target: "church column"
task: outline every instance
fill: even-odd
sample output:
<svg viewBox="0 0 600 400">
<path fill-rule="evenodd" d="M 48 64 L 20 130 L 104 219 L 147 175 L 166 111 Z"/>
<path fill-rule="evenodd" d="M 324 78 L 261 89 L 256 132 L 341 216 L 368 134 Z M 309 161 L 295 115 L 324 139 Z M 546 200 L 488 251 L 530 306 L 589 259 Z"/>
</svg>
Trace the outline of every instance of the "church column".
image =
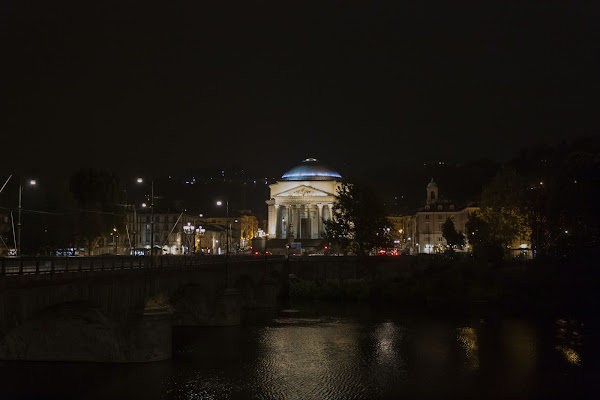
<svg viewBox="0 0 600 400">
<path fill-rule="evenodd" d="M 286 224 L 288 220 L 287 215 L 287 206 L 282 206 L 281 209 L 280 227 L 280 231 L 278 235 L 278 238 L 285 238 L 286 236 L 287 228 L 286 230 L 287 226 Z"/>
<path fill-rule="evenodd" d="M 323 230 L 322 226 L 323 224 L 322 220 L 324 215 L 322 213 L 323 205 L 319 203 L 317 205 L 317 237 L 319 238 L 323 236 L 322 232 Z"/>
<path fill-rule="evenodd" d="M 296 206 L 294 205 L 290 205 L 290 217 L 289 221 L 292 226 L 291 234 L 295 237 L 293 238 L 297 238 L 297 229 L 296 210 Z"/>
<path fill-rule="evenodd" d="M 301 232 L 300 221 L 301 223 L 301 212 L 300 205 L 295 205 L 295 211 L 296 215 L 295 220 L 296 224 L 295 235 L 296 238 L 300 238 Z"/>
<path fill-rule="evenodd" d="M 331 203 L 327 204 L 329 211 L 329 215 L 328 220 L 333 220 L 333 210 L 332 212 L 333 205 L 334 204 Z"/>
<path fill-rule="evenodd" d="M 272 237 L 275 233 L 276 225 L 276 219 L 277 217 L 276 210 L 275 206 L 272 204 L 268 206 L 268 230 L 267 234 Z"/>
<path fill-rule="evenodd" d="M 312 239 L 312 226 L 310 213 L 311 209 L 311 205 L 310 204 L 306 204 L 305 207 L 307 215 L 307 220 L 306 229 L 307 231 L 305 235 L 308 239 Z"/>
<path fill-rule="evenodd" d="M 279 211 L 280 205 L 278 204 L 274 204 L 275 210 L 275 225 L 273 235 L 269 235 L 270 238 L 278 238 L 281 230 L 281 220 L 280 209 Z"/>
</svg>

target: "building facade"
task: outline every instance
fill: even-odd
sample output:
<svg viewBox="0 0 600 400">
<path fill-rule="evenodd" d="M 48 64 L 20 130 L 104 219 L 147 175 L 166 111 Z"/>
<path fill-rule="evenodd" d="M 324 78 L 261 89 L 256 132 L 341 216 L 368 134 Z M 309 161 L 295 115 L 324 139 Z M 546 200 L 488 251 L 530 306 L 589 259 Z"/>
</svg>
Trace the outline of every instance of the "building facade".
<svg viewBox="0 0 600 400">
<path fill-rule="evenodd" d="M 242 214 L 229 217 L 230 252 L 234 252 L 246 249 L 252 246 L 252 240 L 258 236 L 258 221 L 256 217 L 247 213 Z M 220 227 L 225 231 L 227 224 L 227 217 L 205 217 L 201 219 L 203 225 L 215 226 Z M 227 246 L 223 243 L 223 250 Z"/>
<path fill-rule="evenodd" d="M 439 191 L 438 186 L 432 179 L 427 186 L 426 191 L 426 200 L 425 205 L 416 212 L 411 218 L 407 227 L 410 233 L 407 239 L 409 249 L 411 253 L 425 253 L 430 254 L 444 251 L 447 247 L 447 243 L 442 232 L 442 227 L 447 218 L 451 218 L 457 231 L 464 234 L 466 233 L 466 224 L 470 214 L 479 210 L 479 207 L 473 206 L 469 206 L 462 208 L 457 208 L 452 201 L 439 198 Z M 461 249 L 454 249 L 457 251 L 469 251 L 468 243 Z"/>
<path fill-rule="evenodd" d="M 200 217 L 183 213 L 154 213 L 154 247 L 162 249 L 162 254 L 189 254 L 195 250 L 198 250 L 198 236 L 200 236 L 201 222 Z M 152 223 L 152 218 L 151 213 L 145 210 L 141 213 L 128 212 L 127 217 L 127 223 L 125 227 L 125 232 L 119 232 L 119 239 L 124 245 L 124 247 L 130 249 L 133 254 L 143 254 L 148 252 L 151 245 Z M 194 229 L 190 229 L 193 225 Z"/>
<path fill-rule="evenodd" d="M 281 179 L 274 184 L 270 185 L 270 199 L 266 201 L 268 208 L 268 239 L 318 239 L 323 238 L 323 221 L 331 219 L 335 193 L 341 185 L 342 178 L 340 174 L 313 158 L 308 158 L 282 175 Z"/>
</svg>

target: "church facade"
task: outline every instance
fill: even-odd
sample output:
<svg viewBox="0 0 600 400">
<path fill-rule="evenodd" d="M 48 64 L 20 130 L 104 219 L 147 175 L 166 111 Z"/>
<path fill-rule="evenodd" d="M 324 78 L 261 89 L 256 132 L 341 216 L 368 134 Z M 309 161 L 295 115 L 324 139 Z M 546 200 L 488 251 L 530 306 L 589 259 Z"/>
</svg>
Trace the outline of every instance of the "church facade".
<svg viewBox="0 0 600 400">
<path fill-rule="evenodd" d="M 341 184 L 342 177 L 339 173 L 313 158 L 307 158 L 298 165 L 283 174 L 280 180 L 270 186 L 270 199 L 266 201 L 268 208 L 268 239 L 287 239 L 291 242 L 295 239 L 318 239 L 323 238 L 324 234 L 323 220 L 331 220 L 334 199 L 337 189 Z"/>
</svg>

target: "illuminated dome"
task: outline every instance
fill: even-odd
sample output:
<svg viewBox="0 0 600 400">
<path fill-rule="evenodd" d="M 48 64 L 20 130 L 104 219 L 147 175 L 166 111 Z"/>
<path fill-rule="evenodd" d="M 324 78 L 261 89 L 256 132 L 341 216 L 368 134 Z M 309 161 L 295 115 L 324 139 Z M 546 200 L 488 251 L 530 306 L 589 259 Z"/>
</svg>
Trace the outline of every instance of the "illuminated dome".
<svg viewBox="0 0 600 400">
<path fill-rule="evenodd" d="M 307 158 L 300 164 L 294 167 L 282 175 L 281 180 L 284 181 L 303 181 L 334 180 L 342 178 L 340 174 L 313 158 Z"/>
<path fill-rule="evenodd" d="M 432 177 L 431 180 L 427 186 L 428 190 L 430 188 L 437 188 L 438 186 L 434 181 Z"/>
</svg>

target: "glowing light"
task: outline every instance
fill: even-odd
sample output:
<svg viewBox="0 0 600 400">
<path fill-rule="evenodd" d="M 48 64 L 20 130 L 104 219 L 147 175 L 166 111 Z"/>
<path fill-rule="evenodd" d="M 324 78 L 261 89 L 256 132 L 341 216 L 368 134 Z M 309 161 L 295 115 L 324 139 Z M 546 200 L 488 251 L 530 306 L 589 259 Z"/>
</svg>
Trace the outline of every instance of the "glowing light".
<svg viewBox="0 0 600 400">
<path fill-rule="evenodd" d="M 559 345 L 555 347 L 555 349 L 560 352 L 567 362 L 568 362 L 573 365 L 579 365 L 581 360 L 581 359 L 579 355 L 574 349 L 564 346 Z"/>
<path fill-rule="evenodd" d="M 468 365 L 471 369 L 476 370 L 479 368 L 478 341 L 477 335 L 475 330 L 471 327 L 465 327 L 457 329 L 457 339 L 461 346 L 465 351 Z"/>
<path fill-rule="evenodd" d="M 217 201 L 216 204 L 217 206 L 221 206 L 222 205 L 222 201 Z"/>
<path fill-rule="evenodd" d="M 306 173 L 299 172 L 291 173 L 287 173 L 282 176 L 283 179 L 297 178 L 302 177 L 324 177 L 341 178 L 341 174 L 331 171 L 333 172 L 317 172 L 311 171 L 313 172 L 304 172 Z"/>
<path fill-rule="evenodd" d="M 137 183 L 143 183 L 143 179 L 141 178 L 137 178 Z"/>
<path fill-rule="evenodd" d="M 142 203 L 142 207 L 145 207 L 143 208 L 147 207 L 147 204 L 146 203 Z"/>
<path fill-rule="evenodd" d="M 29 183 L 31 185 L 36 185 L 36 180 L 30 180 Z"/>
</svg>

